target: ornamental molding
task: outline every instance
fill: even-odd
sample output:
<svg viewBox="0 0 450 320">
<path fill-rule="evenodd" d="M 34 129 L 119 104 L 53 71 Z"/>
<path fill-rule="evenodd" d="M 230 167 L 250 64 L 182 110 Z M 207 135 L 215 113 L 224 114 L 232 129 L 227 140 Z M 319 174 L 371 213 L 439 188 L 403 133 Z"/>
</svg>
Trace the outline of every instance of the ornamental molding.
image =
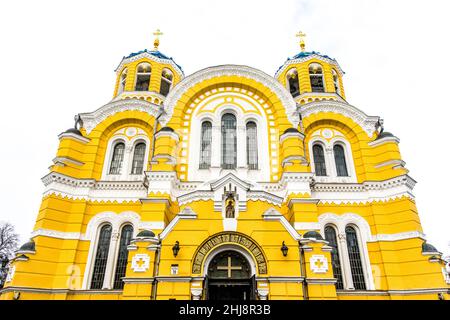
<svg viewBox="0 0 450 320">
<path fill-rule="evenodd" d="M 299 132 L 289 132 L 285 133 L 280 136 L 280 140 L 279 141 L 281 145 L 286 139 L 293 138 L 299 139 L 303 141 L 305 137 L 305 135 L 303 133 Z"/>
<path fill-rule="evenodd" d="M 237 76 L 257 81 L 276 94 L 284 106 L 286 115 L 293 127 L 297 127 L 299 120 L 298 120 L 296 103 L 288 91 L 274 78 L 262 71 L 247 66 L 235 65 L 221 65 L 207 68 L 199 71 L 185 78 L 176 85 L 169 93 L 164 103 L 167 116 L 161 120 L 162 125 L 166 125 L 173 115 L 174 109 L 181 97 L 191 88 L 199 83 L 215 78 L 226 76 Z"/>
<path fill-rule="evenodd" d="M 340 240 L 345 241 L 345 227 L 350 224 L 356 225 L 358 228 L 363 242 L 395 241 L 418 238 L 426 240 L 425 234 L 418 231 L 412 231 L 390 234 L 372 234 L 370 227 L 366 219 L 359 215 L 354 213 L 347 213 L 340 215 L 332 213 L 326 213 L 319 216 L 318 218 L 322 234 L 324 234 L 324 229 L 327 224 L 333 224 L 337 229 Z"/>
<path fill-rule="evenodd" d="M 5 282 L 11 282 L 13 279 L 15 274 L 16 268 L 16 267 L 17 266 L 14 265 L 10 266 L 6 277 Z"/>
<path fill-rule="evenodd" d="M 147 254 L 135 254 L 132 259 L 131 268 L 135 273 L 140 272 L 145 272 L 149 269 L 150 259 L 149 255 Z"/>
<path fill-rule="evenodd" d="M 391 143 L 390 142 L 398 144 L 399 142 L 400 144 L 400 139 L 394 136 L 390 136 L 386 137 L 372 141 L 367 144 L 372 147 L 373 147 L 387 143 Z"/>
<path fill-rule="evenodd" d="M 39 228 L 41 229 L 37 229 L 32 232 L 30 238 L 32 239 L 38 236 L 42 236 L 60 239 L 69 240 L 80 240 L 82 237 L 81 233 L 77 232 L 65 232 L 47 229 Z M 82 239 L 85 240 L 87 239 Z"/>
<path fill-rule="evenodd" d="M 77 179 L 59 173 L 51 172 L 42 178 L 45 187 L 44 196 L 54 195 L 64 197 L 70 199 L 104 202 L 110 201 L 112 202 L 117 201 L 118 203 L 129 202 L 138 202 L 140 198 L 143 198 L 147 196 L 147 190 L 143 182 L 139 181 L 97 181 L 94 179 Z"/>
<path fill-rule="evenodd" d="M 148 52 L 142 52 L 142 53 L 135 55 L 131 57 L 127 58 L 124 57 L 118 66 L 115 70 L 115 72 L 121 72 L 122 67 L 126 64 L 137 61 L 143 58 L 146 58 L 160 64 L 168 64 L 172 66 L 181 76 L 182 79 L 184 77 L 184 73 L 176 63 L 171 59 L 167 59 L 159 58 L 153 55 Z"/>
<path fill-rule="evenodd" d="M 277 78 L 291 65 L 295 64 L 299 64 L 313 59 L 322 61 L 331 65 L 335 66 L 338 72 L 341 77 L 345 74 L 339 65 L 336 60 L 324 57 L 324 56 L 317 54 L 314 53 L 303 58 L 291 59 L 285 62 L 283 66 L 276 72 L 274 77 Z"/>
<path fill-rule="evenodd" d="M 79 238 L 82 240 L 89 240 L 93 241 L 95 239 L 95 235 L 97 231 L 99 226 L 104 223 L 110 223 L 112 227 L 112 233 L 118 232 L 125 223 L 129 223 L 133 225 L 134 236 L 137 232 L 140 221 L 140 215 L 135 212 L 131 211 L 125 211 L 120 213 L 116 213 L 111 211 L 107 211 L 105 212 L 99 213 L 92 217 L 89 221 L 86 229 L 86 233 Z"/>
<path fill-rule="evenodd" d="M 59 140 L 66 138 L 71 139 L 84 144 L 90 142 L 90 139 L 70 132 L 64 132 L 58 135 Z"/>
<path fill-rule="evenodd" d="M 179 136 L 176 132 L 162 131 L 158 131 L 155 135 L 155 139 L 158 139 L 160 137 L 168 137 L 176 141 L 177 142 L 179 142 Z"/>
<path fill-rule="evenodd" d="M 155 118 L 159 115 L 160 110 L 160 106 L 151 103 L 144 100 L 136 99 L 124 99 L 126 100 L 113 101 L 101 107 L 95 111 L 90 113 L 81 113 L 79 114 L 87 134 L 89 135 L 95 127 L 109 117 L 117 113 L 127 111 L 140 111 L 146 113 Z"/>
<path fill-rule="evenodd" d="M 323 255 L 312 255 L 309 260 L 310 266 L 311 271 L 316 274 L 325 273 L 328 271 L 328 262 L 327 258 Z"/>
<path fill-rule="evenodd" d="M 328 112 L 340 114 L 346 117 L 351 119 L 355 122 L 366 132 L 369 137 L 372 137 L 374 132 L 376 131 L 376 126 L 380 118 L 377 116 L 369 116 L 357 108 L 347 103 L 335 101 L 321 101 L 317 102 L 313 102 L 305 104 L 300 106 L 300 112 L 303 119 L 307 118 L 308 116 L 322 112 Z"/>
</svg>

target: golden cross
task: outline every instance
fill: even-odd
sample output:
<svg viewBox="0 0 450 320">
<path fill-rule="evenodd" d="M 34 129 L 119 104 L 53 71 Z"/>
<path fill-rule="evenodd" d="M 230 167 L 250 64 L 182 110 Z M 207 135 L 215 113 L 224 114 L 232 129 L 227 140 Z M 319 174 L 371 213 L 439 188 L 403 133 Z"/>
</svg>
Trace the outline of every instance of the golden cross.
<svg viewBox="0 0 450 320">
<path fill-rule="evenodd" d="M 159 43 L 160 45 L 159 36 L 163 35 L 163 33 L 159 30 L 161 29 L 157 29 L 153 34 L 155 36 L 154 45 L 154 50 L 157 51 L 158 49 Z"/>
<path fill-rule="evenodd" d="M 232 270 L 240 270 L 243 268 L 240 266 L 232 266 L 231 260 L 231 256 L 228 256 L 228 265 L 226 266 L 217 266 L 217 270 L 227 270 L 228 272 L 228 278 L 231 278 L 231 274 Z"/>
<path fill-rule="evenodd" d="M 300 31 L 296 34 L 297 35 L 295 36 L 300 38 L 300 47 L 302 52 L 306 51 L 305 50 L 305 40 L 304 42 L 306 35 L 306 34 L 301 31 Z"/>
<path fill-rule="evenodd" d="M 317 260 L 316 259 L 315 264 L 317 268 L 322 268 L 323 264 L 324 264 L 323 261 L 319 260 Z"/>
</svg>

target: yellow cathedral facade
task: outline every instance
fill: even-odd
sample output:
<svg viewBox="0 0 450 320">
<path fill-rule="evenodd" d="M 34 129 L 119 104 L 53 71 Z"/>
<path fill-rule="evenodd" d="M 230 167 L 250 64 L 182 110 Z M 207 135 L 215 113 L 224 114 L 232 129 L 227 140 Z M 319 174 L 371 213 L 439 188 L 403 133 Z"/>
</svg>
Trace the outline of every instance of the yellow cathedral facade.
<svg viewBox="0 0 450 320">
<path fill-rule="evenodd" d="M 248 66 L 226 65 L 209 67 L 187 76 L 174 60 L 159 51 L 158 30 L 154 49 L 135 52 L 123 58 L 116 70 L 116 82 L 112 100 L 95 111 L 77 114 L 75 126 L 59 135 L 59 147 L 47 174 L 42 179 L 45 189 L 30 241 L 20 247 L 12 261 L 0 299 L 175 299 L 179 300 L 372 299 L 450 299 L 450 278 L 439 251 L 425 240 L 412 191 L 416 182 L 409 175 L 399 151 L 399 140 L 394 134 L 384 131 L 382 118 L 368 115 L 346 101 L 342 70 L 336 60 L 318 52 L 305 51 L 304 34 L 299 33 L 301 51 L 286 61 L 273 76 Z"/>
</svg>

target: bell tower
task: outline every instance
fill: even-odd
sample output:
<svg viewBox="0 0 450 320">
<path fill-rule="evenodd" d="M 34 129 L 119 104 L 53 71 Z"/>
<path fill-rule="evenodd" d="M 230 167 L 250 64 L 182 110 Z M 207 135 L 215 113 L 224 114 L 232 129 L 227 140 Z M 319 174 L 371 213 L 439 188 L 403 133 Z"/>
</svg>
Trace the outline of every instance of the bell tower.
<svg viewBox="0 0 450 320">
<path fill-rule="evenodd" d="M 170 57 L 164 54 L 159 51 L 160 38 L 163 34 L 158 28 L 154 33 L 154 48 L 151 50 L 145 49 L 128 55 L 123 58 L 116 70 L 116 79 L 113 100 L 136 98 L 148 101 L 157 105 L 161 105 L 171 90 L 178 82 L 184 78 L 184 74 L 182 68 Z"/>
<path fill-rule="evenodd" d="M 293 57 L 289 57 L 276 73 L 275 76 L 280 83 L 286 87 L 298 104 L 303 104 L 315 101 L 326 100 L 345 101 L 345 94 L 342 80 L 343 72 L 336 60 L 327 56 L 314 51 L 306 51 L 306 47 L 305 40 L 306 34 L 300 31 L 296 35 L 299 39 L 300 52 Z"/>
</svg>

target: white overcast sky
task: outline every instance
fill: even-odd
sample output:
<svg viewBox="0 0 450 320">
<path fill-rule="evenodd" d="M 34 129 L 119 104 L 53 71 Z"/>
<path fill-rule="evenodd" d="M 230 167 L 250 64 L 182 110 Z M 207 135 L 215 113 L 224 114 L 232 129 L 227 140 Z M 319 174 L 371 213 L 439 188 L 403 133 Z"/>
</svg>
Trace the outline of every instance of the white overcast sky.
<svg viewBox="0 0 450 320">
<path fill-rule="evenodd" d="M 123 56 L 152 46 L 154 29 L 160 28 L 164 34 L 161 40 L 160 51 L 174 58 L 187 75 L 206 67 L 223 64 L 242 64 L 261 69 L 272 76 L 285 60 L 300 51 L 295 34 L 299 29 L 307 33 L 307 48 L 336 58 L 345 72 L 344 83 L 348 102 L 370 115 L 380 115 L 385 121 L 385 130 L 393 133 L 401 139 L 400 148 L 410 174 L 418 183 L 414 191 L 421 221 L 429 242 L 445 253 L 450 253 L 450 215 L 448 185 L 450 181 L 449 161 L 450 69 L 449 57 L 450 1 L 324 0 L 251 1 L 247 0 L 205 1 L 39 1 L 2 1 L 0 5 L 0 82 L 1 142 L 0 219 L 14 224 L 23 241 L 27 240 L 37 217 L 43 189 L 41 179 L 47 172 L 58 146 L 58 134 L 73 125 L 73 116 L 78 113 L 92 111 L 111 100 L 115 78 L 114 70 Z"/>
</svg>

